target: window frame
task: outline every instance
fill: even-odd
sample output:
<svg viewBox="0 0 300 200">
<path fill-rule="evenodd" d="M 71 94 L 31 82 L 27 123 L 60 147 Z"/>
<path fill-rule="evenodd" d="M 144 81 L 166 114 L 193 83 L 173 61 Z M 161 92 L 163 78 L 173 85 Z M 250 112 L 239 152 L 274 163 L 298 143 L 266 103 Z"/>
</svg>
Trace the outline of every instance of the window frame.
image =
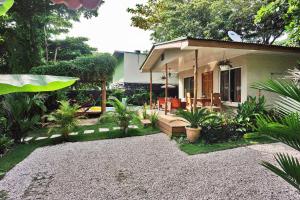
<svg viewBox="0 0 300 200">
<path fill-rule="evenodd" d="M 230 82 L 231 75 L 230 71 L 232 70 L 239 69 L 241 70 L 241 85 L 240 83 L 241 87 L 240 85 L 241 89 L 241 96 L 242 94 L 242 68 L 244 67 L 240 66 L 235 66 L 237 67 L 232 67 L 228 70 L 222 70 L 225 71 L 229 71 L 229 85 L 228 96 L 229 100 L 227 101 L 223 101 L 221 102 L 228 103 L 232 103 L 236 104 L 236 103 L 238 104 L 242 102 L 242 99 L 240 102 L 236 101 L 232 101 L 230 95 L 231 97 L 230 93 L 231 87 L 231 80 Z M 221 72 L 223 71 L 219 70 L 219 92 L 221 95 Z"/>
</svg>

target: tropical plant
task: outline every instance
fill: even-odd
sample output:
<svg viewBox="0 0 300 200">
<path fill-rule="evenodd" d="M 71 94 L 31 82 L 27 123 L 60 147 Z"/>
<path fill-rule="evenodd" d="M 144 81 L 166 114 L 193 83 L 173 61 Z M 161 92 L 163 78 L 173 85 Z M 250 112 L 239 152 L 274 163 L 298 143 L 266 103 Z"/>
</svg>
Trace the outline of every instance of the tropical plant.
<svg viewBox="0 0 300 200">
<path fill-rule="evenodd" d="M 11 139 L 8 137 L 4 135 L 0 135 L 0 155 L 5 153 L 5 152 L 12 144 Z"/>
<path fill-rule="evenodd" d="M 115 111 L 108 112 L 106 113 L 100 117 L 100 122 L 105 120 L 108 119 L 110 120 L 111 119 L 122 128 L 122 131 L 125 137 L 128 133 L 128 127 L 130 123 L 130 121 L 134 119 L 137 115 L 135 111 L 131 110 L 128 106 L 127 103 L 123 104 L 122 102 L 115 98 L 112 98 L 108 103 L 112 105 L 114 107 Z"/>
<path fill-rule="evenodd" d="M 152 112 L 149 117 L 151 124 L 152 128 L 153 128 L 157 127 L 157 123 L 159 119 L 158 116 L 158 112 Z"/>
<path fill-rule="evenodd" d="M 238 105 L 237 114 L 236 120 L 247 130 L 245 131 L 252 131 L 254 126 L 256 125 L 256 116 L 263 114 L 267 114 L 266 105 L 266 101 L 264 96 L 258 97 L 258 98 L 250 96 L 248 96 L 246 101 Z"/>
<path fill-rule="evenodd" d="M 192 111 L 188 111 L 181 109 L 177 111 L 177 115 L 183 118 L 189 122 L 191 128 L 197 128 L 202 125 L 209 120 L 216 118 L 216 115 L 215 115 L 211 113 L 205 108 L 199 109 L 197 108 L 195 111 L 191 110 Z"/>
<path fill-rule="evenodd" d="M 266 116 L 261 116 L 257 117 L 257 130 L 259 133 L 266 134 L 286 144 L 300 152 L 300 88 L 298 84 L 294 82 L 290 81 L 282 80 L 270 80 L 265 83 L 259 83 L 252 86 L 257 89 L 261 89 L 275 93 L 280 95 L 279 101 L 275 103 L 278 110 L 281 114 L 282 118 L 278 120 L 274 120 L 273 118 Z M 275 154 L 275 159 L 279 166 L 279 167 L 263 160 L 262 165 L 276 174 L 285 180 L 290 184 L 300 191 L 300 166 L 299 161 L 297 158 L 287 154 L 281 153 Z"/>
<path fill-rule="evenodd" d="M 69 135 L 69 133 L 75 129 L 78 123 L 78 121 L 76 118 L 76 112 L 78 111 L 79 107 L 78 105 L 73 105 L 73 106 L 67 101 L 61 101 L 60 104 L 59 108 L 48 116 L 48 120 L 51 121 L 55 122 L 59 127 L 57 128 L 55 127 L 50 129 L 49 131 L 50 133 L 55 131 L 56 132 L 60 132 L 64 138 L 65 139 L 67 139 Z"/>
<path fill-rule="evenodd" d="M 147 113 L 147 109 L 148 107 L 146 103 L 145 103 L 142 108 L 142 119 L 147 119 L 149 117 Z"/>
<path fill-rule="evenodd" d="M 9 132 L 11 133 L 11 137 L 13 138 L 15 143 L 20 143 L 21 139 L 25 137 L 28 131 L 33 129 L 40 123 L 42 112 L 46 112 L 46 108 L 44 105 L 44 96 L 40 95 L 34 95 L 33 97 L 23 94 L 10 94 L 4 96 L 2 103 L 2 107 L 4 115 L 7 119 Z"/>
</svg>

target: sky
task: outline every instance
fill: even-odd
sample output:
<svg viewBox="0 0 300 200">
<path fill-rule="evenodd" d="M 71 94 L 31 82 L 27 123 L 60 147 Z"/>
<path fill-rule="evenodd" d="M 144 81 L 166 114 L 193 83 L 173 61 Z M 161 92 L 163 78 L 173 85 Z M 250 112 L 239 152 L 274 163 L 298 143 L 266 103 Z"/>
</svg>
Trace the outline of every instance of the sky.
<svg viewBox="0 0 300 200">
<path fill-rule="evenodd" d="M 73 23 L 73 27 L 67 35 L 70 36 L 81 36 L 86 37 L 90 39 L 89 44 L 90 46 L 95 47 L 101 52 L 107 52 L 112 53 L 116 50 L 129 51 L 141 50 L 142 51 L 150 49 L 152 45 L 152 41 L 150 39 L 150 32 L 139 29 L 131 26 L 131 21 L 130 19 L 131 15 L 127 11 L 127 7 L 134 7 L 136 3 L 143 3 L 147 0 L 106 0 L 104 4 L 99 8 L 99 16 L 91 19 L 86 19 L 82 18 L 80 22 Z"/>
</svg>

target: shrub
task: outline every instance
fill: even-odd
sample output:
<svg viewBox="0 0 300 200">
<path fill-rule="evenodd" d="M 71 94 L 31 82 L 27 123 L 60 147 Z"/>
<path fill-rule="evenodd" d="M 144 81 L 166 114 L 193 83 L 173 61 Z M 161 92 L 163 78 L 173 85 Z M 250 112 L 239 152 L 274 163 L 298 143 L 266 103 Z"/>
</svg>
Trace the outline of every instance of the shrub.
<svg viewBox="0 0 300 200">
<path fill-rule="evenodd" d="M 115 111 L 111 112 L 109 112 L 103 113 L 105 114 L 101 116 L 99 121 L 102 122 L 107 121 L 111 121 L 115 123 L 121 127 L 124 135 L 125 137 L 128 133 L 128 127 L 130 123 L 130 121 L 137 117 L 137 116 L 136 112 L 135 112 L 128 107 L 127 103 L 123 104 L 122 102 L 115 98 L 114 98 L 109 101 L 109 103 L 114 106 Z"/>
<path fill-rule="evenodd" d="M 25 137 L 27 132 L 35 128 L 40 122 L 41 117 L 42 113 L 41 111 L 45 112 L 46 108 L 44 105 L 44 96 L 38 95 L 34 95 L 33 97 L 23 94 L 18 93 L 14 94 L 5 95 L 4 99 L 2 102 L 2 107 L 4 115 L 7 120 L 8 124 L 8 130 L 15 143 L 20 143 L 21 139 Z"/>
<path fill-rule="evenodd" d="M 57 131 L 61 132 L 64 139 L 67 139 L 69 135 L 70 132 L 74 130 L 78 123 L 77 119 L 76 118 L 76 113 L 79 108 L 79 106 L 77 105 L 73 105 L 73 106 L 67 101 L 61 101 L 60 104 L 59 109 L 58 109 L 50 115 L 49 114 L 48 118 L 50 121 L 54 121 L 60 127 L 56 128 L 52 128 L 48 131 L 50 132 Z"/>
<path fill-rule="evenodd" d="M 149 118 L 151 122 L 151 126 L 154 128 L 158 127 L 157 126 L 158 118 L 158 112 L 152 112 L 149 117 Z"/>
<path fill-rule="evenodd" d="M 188 111 L 182 110 L 182 109 L 177 111 L 177 115 L 183 118 L 189 122 L 191 128 L 197 128 L 202 125 L 209 120 L 216 118 L 216 115 L 214 115 L 207 110 L 206 108 L 201 108 L 203 109 L 197 109 L 194 111 Z"/>
<path fill-rule="evenodd" d="M 4 154 L 8 148 L 12 145 L 11 139 L 9 138 L 4 135 L 0 135 L 0 154 Z"/>
<path fill-rule="evenodd" d="M 237 120 L 239 124 L 243 126 L 246 130 L 252 132 L 253 130 L 253 128 L 256 124 L 256 117 L 262 114 L 267 114 L 266 105 L 266 101 L 264 97 L 264 96 L 259 97 L 259 98 L 248 96 L 247 101 L 246 101 L 238 106 L 237 115 Z"/>
</svg>

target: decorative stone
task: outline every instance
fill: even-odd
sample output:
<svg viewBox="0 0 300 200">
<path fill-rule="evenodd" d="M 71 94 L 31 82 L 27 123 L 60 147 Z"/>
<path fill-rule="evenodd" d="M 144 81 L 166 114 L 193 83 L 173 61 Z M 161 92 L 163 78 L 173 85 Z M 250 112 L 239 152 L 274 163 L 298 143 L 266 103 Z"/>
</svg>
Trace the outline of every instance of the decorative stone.
<svg viewBox="0 0 300 200">
<path fill-rule="evenodd" d="M 94 130 L 86 130 L 85 129 L 84 134 L 90 134 L 94 133 Z"/>
<path fill-rule="evenodd" d="M 109 128 L 99 128 L 99 132 L 108 132 L 109 130 Z"/>
</svg>

